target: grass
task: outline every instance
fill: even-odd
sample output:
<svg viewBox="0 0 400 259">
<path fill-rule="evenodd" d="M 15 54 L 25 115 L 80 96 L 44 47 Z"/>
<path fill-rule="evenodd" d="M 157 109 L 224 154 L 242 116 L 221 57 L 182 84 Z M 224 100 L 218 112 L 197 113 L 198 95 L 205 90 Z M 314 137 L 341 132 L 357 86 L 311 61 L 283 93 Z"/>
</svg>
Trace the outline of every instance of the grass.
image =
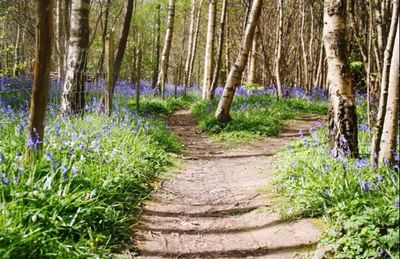
<svg viewBox="0 0 400 259">
<path fill-rule="evenodd" d="M 398 212 L 399 194 L 399 178 L 398 169 L 384 165 L 375 170 L 370 169 L 369 164 L 370 130 L 361 122 L 359 133 L 359 144 L 361 157 L 357 159 L 351 159 L 343 157 L 335 158 L 330 156 L 327 145 L 327 129 L 313 130 L 311 137 L 305 138 L 290 146 L 277 159 L 278 174 L 273 184 L 283 199 L 278 203 L 277 209 L 284 218 L 313 217 L 322 217 L 326 220 L 328 228 L 323 237 L 321 245 L 332 244 L 332 253 L 335 258 L 399 258 L 399 216 Z M 364 104 L 359 109 L 359 118 L 365 117 Z"/>
<path fill-rule="evenodd" d="M 22 162 L 22 156 L 25 145 L 26 110 L 17 111 L 7 106 L 0 106 L 0 197 L 0 253 L 2 258 L 87 258 L 104 257 L 121 248 L 124 241 L 129 242 L 129 230 L 137 215 L 136 207 L 146 198 L 153 188 L 153 178 L 174 162 L 168 152 L 179 152 L 181 147 L 179 140 L 168 131 L 162 123 L 141 117 L 125 108 L 118 109 L 111 118 L 90 111 L 83 118 L 61 119 L 56 115 L 57 110 L 50 110 L 47 120 L 45 147 L 45 155 L 36 159 L 35 163 L 27 165 Z"/>
<path fill-rule="evenodd" d="M 215 119 L 214 114 L 218 103 L 218 99 L 208 102 L 204 101 L 200 101 L 192 106 L 192 113 L 198 122 L 201 129 L 205 132 L 210 133 L 214 140 L 225 142 L 246 142 L 258 139 L 264 136 L 276 135 L 284 122 L 295 118 L 302 114 L 310 113 L 321 114 L 325 114 L 327 110 L 326 103 L 314 100 L 307 100 L 302 98 L 290 97 L 278 101 L 274 95 L 270 94 L 262 94 L 258 95 L 239 95 L 235 97 L 232 107 L 231 114 L 232 120 L 225 124 L 219 124 Z"/>
</svg>

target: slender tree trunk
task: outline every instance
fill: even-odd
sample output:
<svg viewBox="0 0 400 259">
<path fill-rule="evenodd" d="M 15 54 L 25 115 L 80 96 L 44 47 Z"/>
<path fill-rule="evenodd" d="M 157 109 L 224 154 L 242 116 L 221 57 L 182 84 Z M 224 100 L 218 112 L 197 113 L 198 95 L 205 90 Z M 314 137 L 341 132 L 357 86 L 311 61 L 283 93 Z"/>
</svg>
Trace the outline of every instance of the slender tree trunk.
<svg viewBox="0 0 400 259">
<path fill-rule="evenodd" d="M 108 31 L 109 18 L 110 6 L 111 0 L 107 0 L 106 4 L 106 8 L 104 18 L 104 22 L 102 34 L 102 49 L 98 63 L 97 68 L 97 73 L 96 77 L 98 77 L 103 73 L 104 67 L 104 63 L 105 49 L 106 39 Z"/>
<path fill-rule="evenodd" d="M 390 65 L 390 59 L 392 56 L 394 42 L 396 34 L 396 30 L 398 14 L 399 4 L 399 0 L 394 0 L 393 3 L 391 24 L 386 46 L 384 54 L 382 75 L 381 76 L 381 82 L 379 103 L 378 110 L 375 127 L 373 135 L 371 153 L 371 166 L 377 166 L 380 149 L 380 145 L 382 134 L 387 104 L 388 90 L 388 85 Z"/>
<path fill-rule="evenodd" d="M 14 59 L 13 76 L 16 77 L 19 75 L 20 68 L 19 70 L 20 56 L 19 58 L 20 54 L 21 34 L 21 27 L 18 23 L 17 28 L 17 30 L 16 39 L 14 47 Z"/>
<path fill-rule="evenodd" d="M 197 50 L 198 39 L 200 31 L 200 26 L 201 22 L 200 21 L 202 10 L 203 0 L 200 0 L 196 17 L 196 26 L 193 43 L 192 55 L 190 59 L 189 73 L 189 77 L 188 80 L 190 87 L 191 85 L 193 80 L 193 76 L 194 64 L 196 56 Z M 199 80 L 197 80 L 199 85 L 201 85 L 200 84 Z M 200 75 L 199 73 L 198 76 Z"/>
<path fill-rule="evenodd" d="M 348 155 L 354 157 L 358 157 L 357 122 L 355 100 L 355 95 L 351 83 L 351 75 L 349 71 L 346 36 L 346 0 L 324 0 L 324 41 L 328 64 L 328 72 L 327 77 L 330 101 L 328 114 L 329 126 L 329 136 L 334 156 Z"/>
<path fill-rule="evenodd" d="M 161 43 L 161 13 L 160 15 L 161 10 L 161 6 L 159 3 L 156 8 L 157 12 L 156 17 L 156 35 L 155 50 L 155 54 L 153 60 L 153 68 L 152 85 L 152 89 L 155 89 L 159 72 L 160 53 Z"/>
<path fill-rule="evenodd" d="M 258 38 L 257 36 L 255 37 L 253 37 L 252 48 L 251 55 L 251 59 L 249 69 L 248 82 L 254 84 L 255 84 L 259 83 L 257 79 L 257 73 L 258 55 L 258 49 L 259 45 Z"/>
<path fill-rule="evenodd" d="M 57 0 L 56 9 L 56 36 L 57 38 L 56 43 L 57 55 L 58 53 L 57 60 L 57 75 L 59 80 L 63 78 L 64 78 L 64 52 L 63 27 L 63 17 L 62 8 L 63 4 L 61 0 Z"/>
<path fill-rule="evenodd" d="M 372 41 L 373 21 L 372 8 L 372 4 L 373 3 L 369 2 L 369 22 L 368 43 L 367 56 L 367 60 L 368 62 L 366 71 L 367 81 L 367 119 L 368 127 L 371 127 L 371 78 L 372 58 Z"/>
<path fill-rule="evenodd" d="M 324 64 L 324 43 L 322 38 L 321 42 L 319 58 L 317 71 L 314 83 L 315 86 L 323 88 L 322 87 L 322 83 L 321 85 L 322 79 L 322 72 Z"/>
<path fill-rule="evenodd" d="M 278 11 L 279 13 L 277 25 L 277 35 L 276 46 L 275 67 L 275 71 L 276 85 L 278 98 L 282 97 L 282 87 L 280 73 L 281 50 L 282 40 L 283 20 L 283 0 L 277 0 L 278 2 Z"/>
<path fill-rule="evenodd" d="M 203 76 L 202 99 L 211 99 L 211 92 L 213 71 L 214 55 L 214 41 L 215 35 L 214 30 L 215 32 L 216 9 L 216 0 L 209 0 L 208 24 L 205 54 L 204 76 Z"/>
<path fill-rule="evenodd" d="M 220 27 L 218 43 L 216 66 L 215 66 L 213 78 L 211 86 L 210 98 L 213 99 L 215 95 L 215 91 L 217 86 L 220 72 L 221 68 L 221 64 L 223 49 L 225 25 L 226 17 L 227 4 L 227 0 L 223 0 L 223 4 L 221 12 Z"/>
<path fill-rule="evenodd" d="M 301 4 L 302 5 L 301 16 L 302 17 L 301 22 L 301 28 L 300 32 L 301 44 L 302 53 L 303 63 L 304 81 L 303 81 L 305 89 L 308 91 L 309 87 L 308 76 L 308 59 L 305 44 L 304 28 L 305 26 L 305 4 L 304 0 L 303 0 Z"/>
<path fill-rule="evenodd" d="M 61 103 L 61 111 L 63 115 L 72 115 L 83 112 L 85 101 L 85 77 L 88 53 L 89 37 L 89 22 L 90 0 L 73 0 L 71 8 L 71 18 L 70 22 L 71 24 L 70 31 L 67 67 L 66 76 Z"/>
<path fill-rule="evenodd" d="M 220 100 L 218 106 L 215 116 L 219 122 L 226 122 L 230 120 L 230 112 L 231 106 L 236 88 L 238 87 L 241 81 L 243 71 L 246 66 L 253 39 L 256 26 L 261 13 L 262 4 L 262 0 L 253 0 L 250 14 L 243 37 L 239 54 L 237 59 L 235 63 L 232 67 L 230 72 L 225 86 Z"/>
<path fill-rule="evenodd" d="M 187 50 L 187 57 L 185 62 L 184 75 L 184 81 L 183 83 L 185 92 L 186 94 L 186 91 L 189 86 L 189 70 L 191 59 L 193 44 L 195 29 L 194 31 L 195 22 L 196 0 L 191 0 L 191 6 L 190 19 L 189 36 Z"/>
<path fill-rule="evenodd" d="M 379 163 L 387 162 L 392 163 L 394 162 L 394 155 L 396 151 L 398 131 L 399 129 L 399 90 L 399 71 L 400 67 L 399 64 L 399 47 L 399 41 L 400 19 L 398 17 L 397 28 L 390 69 L 389 80 L 388 98 L 384 123 L 383 128 L 382 138 L 380 144 Z"/>
<path fill-rule="evenodd" d="M 68 59 L 69 43 L 70 34 L 71 28 L 71 21 L 70 23 L 71 15 L 71 8 L 72 0 L 65 0 L 63 3 L 63 26 L 64 30 L 63 31 L 64 35 L 63 39 L 64 45 L 64 56 L 63 58 L 64 62 L 63 66 L 64 74 L 65 74 L 68 68 L 68 64 L 67 63 Z"/>
<path fill-rule="evenodd" d="M 157 82 L 156 87 L 161 93 L 162 98 L 166 97 L 165 96 L 165 85 L 168 77 L 167 76 L 169 64 L 169 59 L 172 41 L 173 33 L 174 22 L 175 10 L 175 0 L 169 0 L 168 9 L 168 13 L 167 28 L 165 37 L 163 50 L 161 58 L 161 68 L 160 73 L 159 73 Z"/>
<path fill-rule="evenodd" d="M 26 156 L 26 160 L 30 161 L 35 154 L 42 149 L 44 137 L 44 130 L 45 116 L 48 98 L 49 80 L 51 65 L 51 60 L 53 40 L 53 0 L 36 0 L 35 3 L 37 26 L 36 50 L 35 55 L 34 80 L 32 88 L 32 92 L 29 116 L 28 135 Z"/>
<path fill-rule="evenodd" d="M 125 52 L 129 34 L 130 26 L 133 14 L 134 4 L 134 0 L 128 0 L 127 2 L 125 18 L 124 19 L 123 27 L 116 54 L 114 61 L 114 68 L 113 70 L 114 74 L 113 81 L 114 79 L 113 86 L 113 93 L 115 90 L 115 86 L 119 76 L 120 70 Z"/>
</svg>

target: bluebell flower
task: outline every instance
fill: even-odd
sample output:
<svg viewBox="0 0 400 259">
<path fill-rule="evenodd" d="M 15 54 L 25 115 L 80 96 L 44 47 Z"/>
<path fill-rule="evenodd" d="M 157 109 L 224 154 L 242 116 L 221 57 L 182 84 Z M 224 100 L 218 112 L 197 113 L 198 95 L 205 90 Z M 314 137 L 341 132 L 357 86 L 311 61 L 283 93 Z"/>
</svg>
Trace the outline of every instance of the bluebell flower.
<svg viewBox="0 0 400 259">
<path fill-rule="evenodd" d="M 331 194 L 330 190 L 327 186 L 324 191 L 324 195 L 325 195 L 329 197 Z"/>
<path fill-rule="evenodd" d="M 399 198 L 398 196 L 395 200 L 394 204 L 395 208 L 399 208 Z"/>
<path fill-rule="evenodd" d="M 368 185 L 364 180 L 360 180 L 359 182 L 361 189 L 365 192 L 369 191 L 368 190 Z"/>
</svg>

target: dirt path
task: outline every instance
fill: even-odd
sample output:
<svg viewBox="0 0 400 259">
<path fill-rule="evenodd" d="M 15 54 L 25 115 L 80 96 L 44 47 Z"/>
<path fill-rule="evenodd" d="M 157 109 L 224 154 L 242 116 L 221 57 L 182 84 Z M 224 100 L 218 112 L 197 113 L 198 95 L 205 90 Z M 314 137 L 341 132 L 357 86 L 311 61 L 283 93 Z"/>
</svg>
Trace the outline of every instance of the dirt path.
<svg viewBox="0 0 400 259">
<path fill-rule="evenodd" d="M 215 145 L 205 135 L 200 134 L 189 112 L 182 110 L 174 113 L 168 121 L 169 127 L 182 141 L 186 146 L 184 157 L 186 161 L 184 169 L 171 179 L 162 183 L 158 191 L 153 194 L 150 200 L 143 208 L 143 214 L 137 227 L 135 238 L 142 258 L 293 258 L 300 251 L 311 248 L 319 239 L 320 229 L 307 219 L 291 222 L 283 222 L 269 209 L 270 204 L 264 191 L 273 174 L 273 155 L 291 141 L 298 138 L 299 129 L 309 129 L 317 119 L 313 117 L 305 117 L 283 128 L 279 136 L 255 143 L 241 146 L 234 149 L 225 150 Z"/>
</svg>

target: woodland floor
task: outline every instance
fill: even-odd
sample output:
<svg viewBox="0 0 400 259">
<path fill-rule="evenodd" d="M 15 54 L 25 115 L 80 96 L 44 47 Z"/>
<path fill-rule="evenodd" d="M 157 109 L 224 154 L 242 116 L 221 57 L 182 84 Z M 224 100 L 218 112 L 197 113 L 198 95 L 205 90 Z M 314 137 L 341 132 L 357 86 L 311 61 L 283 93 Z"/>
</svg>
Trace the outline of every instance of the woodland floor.
<svg viewBox="0 0 400 259">
<path fill-rule="evenodd" d="M 204 134 L 200 133 L 189 111 L 180 110 L 169 116 L 168 127 L 186 144 L 183 157 L 186 161 L 180 171 L 167 180 L 163 181 L 143 208 L 141 219 L 135 230 L 136 246 L 139 250 L 140 258 L 294 258 L 303 252 L 312 250 L 317 242 L 321 233 L 320 227 L 307 218 L 289 222 L 283 221 L 270 209 L 274 194 L 267 187 L 274 174 L 274 155 L 288 143 L 299 138 L 299 129 L 309 129 L 315 122 L 317 118 L 312 116 L 305 116 L 283 127 L 279 135 L 257 142 L 233 146 L 228 148 L 216 145 Z"/>
</svg>

